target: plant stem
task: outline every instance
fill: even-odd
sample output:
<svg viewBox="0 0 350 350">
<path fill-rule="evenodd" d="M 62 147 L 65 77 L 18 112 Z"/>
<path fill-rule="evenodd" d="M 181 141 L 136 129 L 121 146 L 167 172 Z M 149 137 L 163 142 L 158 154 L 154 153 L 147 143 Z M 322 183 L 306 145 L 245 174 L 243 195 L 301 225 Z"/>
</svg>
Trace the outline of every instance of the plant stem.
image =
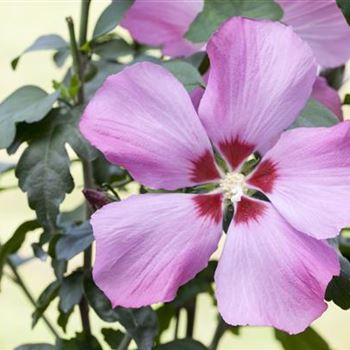
<svg viewBox="0 0 350 350">
<path fill-rule="evenodd" d="M 194 326 L 195 320 L 196 302 L 196 298 L 194 298 L 187 304 L 186 308 L 187 314 L 187 322 L 186 333 L 186 337 L 191 338 L 193 337 Z"/>
<path fill-rule="evenodd" d="M 216 350 L 222 337 L 227 329 L 227 325 L 223 319 L 219 316 L 219 318 L 217 326 L 214 334 L 213 339 L 209 347 L 209 350 Z"/>
<path fill-rule="evenodd" d="M 80 105 L 84 103 L 84 85 L 83 87 L 84 82 L 83 81 L 85 63 L 83 66 L 82 63 L 82 58 L 79 51 L 76 39 L 73 19 L 71 17 L 67 17 L 66 20 L 68 26 L 70 41 L 70 47 L 71 53 L 73 60 L 73 70 L 74 74 L 78 76 L 79 80 L 80 86 L 78 94 L 78 99 L 77 104 Z"/>
<path fill-rule="evenodd" d="M 68 16 L 67 21 L 70 39 L 70 47 L 73 60 L 73 65 L 74 73 L 78 75 L 80 83 L 77 105 L 84 105 L 84 73 L 86 65 L 87 57 L 82 55 L 79 50 L 75 35 L 74 24 L 72 18 Z M 90 0 L 82 0 L 81 7 L 80 36 L 80 45 L 84 44 L 86 40 L 89 12 L 90 4 Z M 79 304 L 79 308 L 80 312 L 83 330 L 87 335 L 91 335 L 91 328 L 89 316 L 89 307 L 88 302 L 85 296 L 83 296 Z M 84 188 L 93 188 L 93 172 L 91 163 L 83 160 L 82 162 L 83 166 Z M 92 247 L 91 245 L 84 250 L 84 260 L 83 265 L 85 271 L 90 271 L 92 262 Z M 86 218 L 89 219 L 91 212 L 90 206 L 86 202 Z"/>
<path fill-rule="evenodd" d="M 132 339 L 132 337 L 127 333 L 126 333 L 123 338 L 118 348 L 118 350 L 127 350 L 130 343 Z"/>
<path fill-rule="evenodd" d="M 177 308 L 175 317 L 176 319 L 174 334 L 174 338 L 175 340 L 178 339 L 178 334 L 180 319 L 180 308 Z"/>
<path fill-rule="evenodd" d="M 10 258 L 6 258 L 8 259 L 6 261 L 12 272 L 15 277 L 14 281 L 19 285 L 31 303 L 36 309 L 37 306 L 36 301 L 27 287 L 21 276 L 19 274 L 17 270 L 17 267 L 13 263 Z M 52 325 L 50 321 L 47 319 L 45 315 L 43 315 L 42 318 L 45 323 L 53 335 L 57 338 L 59 338 L 59 335 Z"/>
<path fill-rule="evenodd" d="M 85 44 L 87 37 L 87 32 L 88 24 L 89 12 L 91 0 L 82 0 L 81 3 L 81 17 L 79 37 L 79 44 L 81 47 L 84 43 Z"/>
</svg>

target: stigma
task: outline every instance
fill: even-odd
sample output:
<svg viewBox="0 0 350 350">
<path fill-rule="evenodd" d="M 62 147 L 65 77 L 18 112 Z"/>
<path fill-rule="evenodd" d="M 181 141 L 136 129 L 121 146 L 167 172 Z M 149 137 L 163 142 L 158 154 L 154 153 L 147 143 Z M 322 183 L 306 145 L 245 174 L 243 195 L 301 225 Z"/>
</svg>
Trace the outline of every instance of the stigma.
<svg viewBox="0 0 350 350">
<path fill-rule="evenodd" d="M 229 200 L 233 203 L 236 203 L 240 201 L 242 197 L 247 191 L 247 187 L 245 181 L 245 177 L 243 174 L 236 172 L 231 172 L 233 173 L 229 173 L 221 180 L 220 185 L 221 190 L 224 195 L 225 199 Z"/>
</svg>

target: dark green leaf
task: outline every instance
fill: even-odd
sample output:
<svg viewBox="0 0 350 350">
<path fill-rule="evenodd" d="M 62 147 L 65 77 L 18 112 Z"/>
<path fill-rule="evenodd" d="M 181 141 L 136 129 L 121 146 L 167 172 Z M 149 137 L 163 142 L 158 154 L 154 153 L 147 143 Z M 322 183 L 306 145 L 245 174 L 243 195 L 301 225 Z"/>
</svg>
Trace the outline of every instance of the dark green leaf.
<svg viewBox="0 0 350 350">
<path fill-rule="evenodd" d="M 33 221 L 28 221 L 21 224 L 16 230 L 10 239 L 0 246 L 0 281 L 1 279 L 4 266 L 8 257 L 18 251 L 23 243 L 25 239 L 27 233 L 36 229 L 40 227 L 39 223 L 35 220 L 31 220 Z"/>
<path fill-rule="evenodd" d="M 70 143 L 75 152 L 83 159 L 90 160 L 97 156 L 96 152 L 81 135 L 77 128 L 79 113 L 73 111 L 72 113 L 63 111 L 53 110 L 48 117 L 35 126 L 35 130 L 26 135 L 29 146 L 22 155 L 19 161 L 16 171 L 16 175 L 19 179 L 19 186 L 24 192 L 28 192 L 28 197 L 30 208 L 35 209 L 39 222 L 52 233 L 55 228 L 59 205 L 63 201 L 65 194 L 71 192 L 74 186 L 70 171 L 70 161 L 66 149 L 66 143 Z"/>
<path fill-rule="evenodd" d="M 107 344 L 109 345 L 111 349 L 118 349 L 119 346 L 124 336 L 124 334 L 123 332 L 119 330 L 115 330 L 110 328 L 103 328 L 101 331 Z"/>
<path fill-rule="evenodd" d="M 70 52 L 69 48 L 63 48 L 65 49 L 61 49 L 54 53 L 53 58 L 54 61 L 57 67 L 62 67 L 66 61 L 70 54 Z"/>
<path fill-rule="evenodd" d="M 196 296 L 201 293 L 208 292 L 212 293 L 212 284 L 214 281 L 214 274 L 217 267 L 217 261 L 210 261 L 205 269 L 199 273 L 198 273 L 196 277 L 186 284 L 179 289 L 176 299 L 171 303 L 176 307 L 181 307 L 191 300 Z"/>
<path fill-rule="evenodd" d="M 350 309 L 350 261 L 341 255 L 339 255 L 340 264 L 341 268 L 340 276 L 334 276 L 330 283 L 328 284 L 326 292 L 326 301 L 332 301 L 341 308 L 345 310 Z"/>
<path fill-rule="evenodd" d="M 56 34 L 48 34 L 50 35 L 39 36 L 41 37 L 37 38 L 33 44 L 23 51 L 21 55 L 12 60 L 11 64 L 13 69 L 16 69 L 17 66 L 20 58 L 23 54 L 30 52 L 44 50 L 52 50 L 56 49 L 57 50 L 65 48 L 69 47 L 68 46 L 68 44 L 63 38 Z"/>
<path fill-rule="evenodd" d="M 65 123 L 62 123 L 57 127 L 59 132 L 60 132 L 64 135 L 66 142 L 68 142 L 75 152 L 80 158 L 85 160 L 90 161 L 94 160 L 98 155 L 97 150 L 91 146 L 89 142 L 82 135 L 79 130 L 79 122 L 81 117 L 82 111 L 80 108 L 75 108 L 67 114 L 67 119 Z"/>
<path fill-rule="evenodd" d="M 335 125 L 340 121 L 329 109 L 324 106 L 319 102 L 313 99 L 310 99 L 305 107 L 302 111 L 300 115 L 290 128 L 305 127 L 327 127 Z"/>
<path fill-rule="evenodd" d="M 85 202 L 74 209 L 70 211 L 65 211 L 60 213 L 57 220 L 57 224 L 58 226 L 63 228 L 66 226 L 76 225 L 80 224 L 85 220 L 86 216 L 86 209 Z"/>
<path fill-rule="evenodd" d="M 37 305 L 36 309 L 32 315 L 32 327 L 34 327 L 52 301 L 58 296 L 58 292 L 60 285 L 60 281 L 55 280 L 54 282 L 47 286 L 43 292 L 42 292 L 37 301 Z"/>
<path fill-rule="evenodd" d="M 338 67 L 334 68 L 323 69 L 320 74 L 322 76 L 327 80 L 328 85 L 332 87 L 337 90 L 342 86 L 344 80 L 345 66 L 346 65 L 343 65 Z"/>
<path fill-rule="evenodd" d="M 178 60 L 173 60 L 169 61 L 164 61 L 163 66 L 171 72 L 184 86 L 189 93 L 194 89 L 199 86 L 203 86 L 204 84 L 203 80 L 197 69 L 191 64 L 187 62 Z"/>
<path fill-rule="evenodd" d="M 278 5 L 272 0 L 252 0 L 248 1 L 244 0 L 205 0 L 203 12 L 199 13 L 191 25 L 188 32 L 186 33 L 186 37 L 193 42 L 206 42 L 212 33 L 216 30 L 219 25 L 227 19 L 234 16 L 241 16 L 253 18 L 278 20 L 282 18 L 283 12 L 279 5 Z"/>
<path fill-rule="evenodd" d="M 144 308 L 136 309 L 118 308 L 117 310 L 119 317 L 119 321 L 130 335 L 135 341 L 138 347 L 138 350 L 151 350 L 153 347 L 154 340 L 158 333 L 158 322 L 157 317 L 155 313 L 151 307 L 142 307 Z"/>
<path fill-rule="evenodd" d="M 88 99 L 89 99 L 94 95 L 98 88 L 100 88 L 105 80 L 109 75 L 115 74 L 121 71 L 125 66 L 120 64 L 113 63 L 105 61 L 100 61 L 102 62 L 95 62 L 98 71 L 97 72 L 96 76 L 92 80 L 85 84 L 85 93 Z"/>
<path fill-rule="evenodd" d="M 16 171 L 16 175 L 19 180 L 19 185 L 22 190 L 28 194 L 28 199 L 30 207 L 35 210 L 39 221 L 44 227 L 49 229 L 49 231 L 53 231 L 56 223 L 59 205 L 63 201 L 65 194 L 71 192 L 74 186 L 70 171 L 70 161 L 65 148 L 66 137 L 63 129 L 57 127 L 57 113 L 51 113 L 49 124 L 46 130 L 46 134 L 41 137 L 35 138 L 29 145 L 20 158 Z"/>
<path fill-rule="evenodd" d="M 290 335 L 279 330 L 275 330 L 275 335 L 276 339 L 280 341 L 282 345 L 285 350 L 297 350 L 295 349 L 302 350 L 330 350 L 329 346 L 323 338 L 310 327 L 302 333 L 295 335 Z"/>
<path fill-rule="evenodd" d="M 104 59 L 113 60 L 115 60 L 120 57 L 133 54 L 135 52 L 134 51 L 133 47 L 128 44 L 128 43 L 121 39 L 115 39 L 108 41 L 98 44 L 94 47 L 94 53 L 97 53 L 96 54 Z"/>
<path fill-rule="evenodd" d="M 11 163 L 4 163 L 0 162 L 0 174 L 5 173 L 11 170 L 15 169 L 15 164 Z"/>
<path fill-rule="evenodd" d="M 128 174 L 126 170 L 119 167 L 108 162 L 101 152 L 98 157 L 93 161 L 93 166 L 94 178 L 97 184 L 101 186 L 105 183 L 110 183 L 116 181 L 125 181 L 129 178 Z"/>
<path fill-rule="evenodd" d="M 101 346 L 93 335 L 88 335 L 84 333 L 77 333 L 75 338 L 69 339 L 70 340 L 62 339 L 57 339 L 56 342 L 55 350 L 102 350 Z"/>
<path fill-rule="evenodd" d="M 16 130 L 16 124 L 20 122 L 32 123 L 40 120 L 46 116 L 59 96 L 57 92 L 49 95 L 39 87 L 27 85 L 20 88 L 7 97 L 0 105 L 0 148 L 6 148 L 11 145 L 14 139 Z"/>
<path fill-rule="evenodd" d="M 19 346 L 14 349 L 16 350 L 55 350 L 55 346 L 50 344 L 43 343 L 39 343 L 37 344 L 24 344 Z"/>
<path fill-rule="evenodd" d="M 350 105 L 350 94 L 346 94 L 344 98 L 343 104 L 346 105 Z"/>
<path fill-rule="evenodd" d="M 66 332 L 66 328 L 69 320 L 74 310 L 73 307 L 70 312 L 66 313 L 63 312 L 59 309 L 58 308 L 59 316 L 57 320 L 57 323 L 61 328 L 64 332 Z"/>
<path fill-rule="evenodd" d="M 214 275 L 217 265 L 217 261 L 210 261 L 207 267 L 202 271 L 192 280 L 188 283 L 180 288 L 174 301 L 166 303 L 159 307 L 156 311 L 158 317 L 159 323 L 159 336 L 168 328 L 172 318 L 175 316 L 178 309 L 183 307 L 189 302 L 195 298 L 198 294 L 207 292 L 211 294 L 213 293 L 212 284 L 214 280 Z"/>
<path fill-rule="evenodd" d="M 51 264 L 54 271 L 55 277 L 56 275 L 57 280 L 62 280 L 64 275 L 67 270 L 67 264 L 68 266 L 67 260 L 61 260 L 54 258 L 52 258 Z"/>
<path fill-rule="evenodd" d="M 78 226 L 74 225 L 65 228 L 65 232 L 56 244 L 55 248 L 56 256 L 59 259 L 69 260 L 73 257 L 81 252 L 87 248 L 94 240 L 90 223 L 88 221 Z"/>
<path fill-rule="evenodd" d="M 127 10 L 130 8 L 133 3 L 133 0 L 120 0 L 116 1 L 114 0 L 103 12 L 97 21 L 93 33 L 93 38 L 95 39 L 111 31 L 119 24 Z"/>
<path fill-rule="evenodd" d="M 341 10 L 348 24 L 350 25 L 350 4 L 349 0 L 336 0 L 337 5 Z"/>
<path fill-rule="evenodd" d="M 91 278 L 90 278 L 85 281 L 85 291 L 88 301 L 99 317 L 105 321 L 110 322 L 119 321 L 121 324 L 135 341 L 139 350 L 145 350 L 152 349 L 153 343 L 158 331 L 158 323 L 156 314 L 150 307 L 146 307 L 138 309 L 117 308 L 113 309 L 109 301 L 100 290 L 96 287 Z"/>
<path fill-rule="evenodd" d="M 119 320 L 119 316 L 117 310 L 113 309 L 110 302 L 99 288 L 93 282 L 92 278 L 87 278 L 84 283 L 84 287 L 86 296 L 91 306 L 97 314 L 103 321 L 110 322 L 115 322 Z"/>
<path fill-rule="evenodd" d="M 176 315 L 177 311 L 176 307 L 171 303 L 166 303 L 162 305 L 156 310 L 156 312 L 159 324 L 159 332 L 155 342 L 159 343 L 160 337 L 163 333 L 164 331 L 168 329 L 172 319 Z"/>
<path fill-rule="evenodd" d="M 64 278 L 63 279 L 59 291 L 59 299 L 60 297 L 59 306 L 60 310 L 65 313 L 69 313 L 75 305 L 79 303 L 82 298 L 84 291 L 83 285 L 84 275 L 82 271 L 75 271 L 70 275 Z"/>
<path fill-rule="evenodd" d="M 193 339 L 180 339 L 164 344 L 160 345 L 156 347 L 155 346 L 155 350 L 207 350 L 207 348 L 201 343 Z"/>
<path fill-rule="evenodd" d="M 42 245 L 38 243 L 34 243 L 30 246 L 32 246 L 34 256 L 42 261 L 46 261 L 46 260 L 48 256 L 47 252 L 43 249 Z"/>
</svg>

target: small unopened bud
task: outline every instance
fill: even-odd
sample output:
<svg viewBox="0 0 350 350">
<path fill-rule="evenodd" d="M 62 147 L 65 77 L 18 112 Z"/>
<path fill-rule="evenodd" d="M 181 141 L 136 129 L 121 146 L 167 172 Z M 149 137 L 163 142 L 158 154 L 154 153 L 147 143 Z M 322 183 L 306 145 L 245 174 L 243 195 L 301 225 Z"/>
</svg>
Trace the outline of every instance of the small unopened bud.
<svg viewBox="0 0 350 350">
<path fill-rule="evenodd" d="M 99 209 L 105 205 L 110 203 L 114 201 L 106 192 L 99 191 L 94 189 L 83 189 L 83 194 L 93 210 L 95 211 Z"/>
</svg>

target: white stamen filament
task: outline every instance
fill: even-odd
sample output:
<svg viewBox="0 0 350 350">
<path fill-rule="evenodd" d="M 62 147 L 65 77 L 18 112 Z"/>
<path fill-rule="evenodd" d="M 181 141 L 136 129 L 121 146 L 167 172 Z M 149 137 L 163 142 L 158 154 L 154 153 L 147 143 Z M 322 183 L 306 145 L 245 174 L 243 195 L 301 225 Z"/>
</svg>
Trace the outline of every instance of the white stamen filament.
<svg viewBox="0 0 350 350">
<path fill-rule="evenodd" d="M 232 203 L 236 203 L 240 201 L 242 197 L 246 192 L 247 191 L 247 187 L 245 181 L 245 177 L 243 174 L 239 173 L 230 173 L 226 175 L 226 177 L 220 182 L 220 187 L 226 199 L 230 200 Z"/>
</svg>

